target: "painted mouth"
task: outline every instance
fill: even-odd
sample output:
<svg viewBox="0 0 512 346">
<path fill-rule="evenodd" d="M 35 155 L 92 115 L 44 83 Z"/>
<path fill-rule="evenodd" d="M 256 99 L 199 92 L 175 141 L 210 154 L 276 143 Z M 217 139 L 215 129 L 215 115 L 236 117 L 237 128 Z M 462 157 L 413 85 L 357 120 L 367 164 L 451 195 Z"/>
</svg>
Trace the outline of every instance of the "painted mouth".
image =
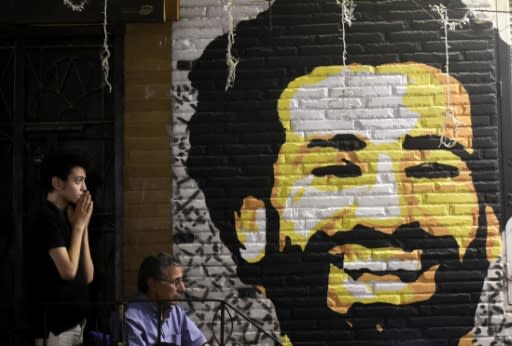
<svg viewBox="0 0 512 346">
<path fill-rule="evenodd" d="M 355 281 L 359 279 L 366 274 L 376 277 L 390 275 L 394 276 L 404 283 L 416 282 L 423 274 L 434 266 L 449 263 L 459 263 L 458 246 L 454 238 L 449 236 L 436 237 L 421 228 L 418 222 L 401 225 L 391 234 L 386 234 L 375 229 L 360 225 L 356 225 L 351 231 L 341 231 L 329 236 L 323 231 L 318 231 L 311 237 L 305 250 L 305 256 L 321 257 L 326 256 L 329 263 L 341 269 Z"/>
<path fill-rule="evenodd" d="M 365 274 L 371 274 L 375 276 L 393 275 L 399 277 L 401 282 L 415 282 L 428 268 L 422 268 L 421 258 L 422 250 L 414 250 L 410 252 L 405 252 L 401 249 L 390 248 L 383 251 L 378 251 L 382 249 L 370 249 L 360 246 L 348 245 L 350 246 L 341 246 L 333 248 L 329 253 L 342 254 L 344 258 L 343 265 L 344 271 L 355 281 Z"/>
</svg>

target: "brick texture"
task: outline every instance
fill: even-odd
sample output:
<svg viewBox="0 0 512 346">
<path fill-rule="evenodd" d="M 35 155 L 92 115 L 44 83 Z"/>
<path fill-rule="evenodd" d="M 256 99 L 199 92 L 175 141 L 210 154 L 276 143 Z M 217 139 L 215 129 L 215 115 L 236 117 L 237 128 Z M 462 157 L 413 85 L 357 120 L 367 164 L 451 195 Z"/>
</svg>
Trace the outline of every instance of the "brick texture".
<svg viewBox="0 0 512 346">
<path fill-rule="evenodd" d="M 124 176 L 124 232 L 123 236 L 124 266 L 124 295 L 131 298 L 136 292 L 136 274 L 140 263 L 145 256 L 163 251 L 171 252 L 170 241 L 171 213 L 171 151 L 169 143 L 169 132 L 171 101 L 169 93 L 169 86 L 171 82 L 171 68 L 170 64 L 171 38 L 170 24 L 131 24 L 126 26 L 125 43 L 125 83 L 124 156 L 125 165 Z"/>
</svg>

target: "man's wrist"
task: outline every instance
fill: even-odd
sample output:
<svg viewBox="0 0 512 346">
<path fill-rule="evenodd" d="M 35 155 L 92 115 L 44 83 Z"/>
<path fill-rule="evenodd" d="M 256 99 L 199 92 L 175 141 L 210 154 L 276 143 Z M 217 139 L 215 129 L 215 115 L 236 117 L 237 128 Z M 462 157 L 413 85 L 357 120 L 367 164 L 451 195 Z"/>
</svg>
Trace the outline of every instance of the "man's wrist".
<svg viewBox="0 0 512 346">
<path fill-rule="evenodd" d="M 72 231 L 76 233 L 83 233 L 85 230 L 85 226 L 81 225 L 75 225 L 74 227 L 73 225 Z"/>
</svg>

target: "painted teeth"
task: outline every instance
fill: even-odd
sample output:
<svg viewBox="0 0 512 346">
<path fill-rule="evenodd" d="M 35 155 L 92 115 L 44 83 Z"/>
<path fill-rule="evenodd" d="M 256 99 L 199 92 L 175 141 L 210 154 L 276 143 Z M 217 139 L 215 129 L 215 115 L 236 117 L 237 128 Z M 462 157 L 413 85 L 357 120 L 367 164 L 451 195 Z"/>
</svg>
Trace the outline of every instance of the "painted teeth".
<svg viewBox="0 0 512 346">
<path fill-rule="evenodd" d="M 419 249 L 407 252 L 399 248 L 377 248 L 371 249 L 359 244 L 344 244 L 331 249 L 330 253 L 334 255 L 339 255 L 343 254 L 344 259 L 343 268 L 347 270 L 367 270 L 371 272 L 400 271 L 418 271 L 422 269 L 421 258 L 422 250 Z"/>
<path fill-rule="evenodd" d="M 418 260 L 404 260 L 376 261 L 368 260 L 370 261 L 351 261 L 346 258 L 344 262 L 344 268 L 348 270 L 362 270 L 366 269 L 370 271 L 396 271 L 400 270 L 409 271 L 417 271 L 421 269 L 421 262 Z"/>
</svg>

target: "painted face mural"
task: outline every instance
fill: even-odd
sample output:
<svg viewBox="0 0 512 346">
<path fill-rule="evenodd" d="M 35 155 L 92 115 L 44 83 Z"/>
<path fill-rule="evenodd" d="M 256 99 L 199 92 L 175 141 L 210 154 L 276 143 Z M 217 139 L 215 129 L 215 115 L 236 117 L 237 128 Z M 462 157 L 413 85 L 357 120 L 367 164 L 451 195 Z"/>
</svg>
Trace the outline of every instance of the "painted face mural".
<svg viewBox="0 0 512 346">
<path fill-rule="evenodd" d="M 413 16 L 399 19 L 389 1 L 356 2 L 356 16 L 363 22 L 347 33 L 347 41 L 354 54 L 346 68 L 342 67 L 337 17 L 328 16 L 337 5 L 335 0 L 308 2 L 309 26 L 302 26 L 284 13 L 304 12 L 304 2 L 277 0 L 272 4 L 274 18 L 280 17 L 270 32 L 264 29 L 270 15 L 267 10 L 255 20 L 239 23 L 233 52 L 240 60 L 234 87 L 224 91 L 226 68 L 218 65 L 225 51 L 226 37 L 215 39 L 193 66 L 189 77 L 198 93 L 197 108 L 189 123 L 190 145 L 187 170 L 204 194 L 207 209 L 224 245 L 229 249 L 242 283 L 256 286 L 275 306 L 284 340 L 295 345 L 473 345 L 476 311 L 489 265 L 501 254 L 497 219 L 481 188 L 486 178 L 479 173 L 479 160 L 487 155 L 478 142 L 480 128 L 474 123 L 480 107 L 472 107 L 479 88 L 492 82 L 492 71 L 465 73 L 462 66 L 449 77 L 442 72 L 443 56 L 421 51 L 421 46 L 439 38 L 439 30 Z M 423 38 L 397 34 L 404 28 L 415 26 L 415 30 L 433 30 Z M 491 28 L 466 30 L 466 36 L 493 37 Z M 394 18 L 396 26 L 382 27 L 385 18 Z M 457 0 L 451 7 L 466 8 Z M 494 109 L 485 116 L 495 116 Z M 255 39 L 256 30 L 263 30 Z"/>
<path fill-rule="evenodd" d="M 461 104 L 453 107 L 459 111 L 451 118 L 445 100 L 446 89 L 438 84 L 443 77 L 440 71 L 424 66 L 406 65 L 387 65 L 374 68 L 363 66 L 350 68 L 345 76 L 337 67 L 318 67 L 311 74 L 294 80 L 281 96 L 279 115 L 287 134 L 274 168 L 275 178 L 271 201 L 280 218 L 280 250 L 288 244 L 299 244 L 304 251 L 310 239 L 325 238 L 325 250 L 333 257 L 329 269 L 327 305 L 334 311 L 345 315 L 354 303 L 372 303 L 407 304 L 430 299 L 436 290 L 435 276 L 444 260 L 462 262 L 470 243 L 476 238 L 478 208 L 477 197 L 460 143 L 471 144 L 470 116 L 461 105 L 467 104 L 468 97 L 460 83 L 454 81 L 455 99 Z M 430 244 L 452 242 L 451 250 L 436 259 L 418 239 L 430 240 Z M 456 138 L 454 124 L 463 135 Z M 458 146 L 459 152 L 450 150 L 450 146 Z M 454 209 L 458 209 L 457 214 L 449 215 Z M 389 97 L 390 88 L 396 94 Z M 328 95 L 312 96 L 316 92 Z M 339 85 L 344 79 L 348 86 Z"/>
<path fill-rule="evenodd" d="M 429 301 L 443 290 L 440 286 L 442 277 L 457 269 L 463 269 L 478 248 L 479 212 L 478 198 L 466 160 L 471 156 L 472 133 L 468 94 L 456 79 L 450 79 L 451 96 L 448 104 L 446 84 L 447 76 L 437 69 L 421 64 L 390 64 L 376 67 L 355 65 L 343 70 L 342 66 L 319 67 L 290 83 L 278 99 L 279 118 L 286 132 L 286 139 L 279 152 L 274 168 L 274 182 L 270 202 L 279 219 L 279 253 L 286 254 L 296 246 L 310 262 L 324 261 L 323 283 L 317 282 L 318 287 L 327 287 L 324 306 L 341 316 L 347 316 L 346 324 L 351 328 L 351 309 L 361 309 L 379 303 L 384 306 L 400 306 Z M 266 247 L 253 239 L 265 239 L 267 224 L 265 203 L 249 195 L 235 218 L 238 237 L 242 245 L 241 255 L 247 262 L 256 263 L 266 258 Z M 375 320 L 374 330 L 384 334 L 386 322 Z M 499 249 L 490 244 L 488 249 L 491 256 L 497 256 Z M 484 216 L 494 218 L 493 211 L 487 210 L 490 215 Z"/>
</svg>

